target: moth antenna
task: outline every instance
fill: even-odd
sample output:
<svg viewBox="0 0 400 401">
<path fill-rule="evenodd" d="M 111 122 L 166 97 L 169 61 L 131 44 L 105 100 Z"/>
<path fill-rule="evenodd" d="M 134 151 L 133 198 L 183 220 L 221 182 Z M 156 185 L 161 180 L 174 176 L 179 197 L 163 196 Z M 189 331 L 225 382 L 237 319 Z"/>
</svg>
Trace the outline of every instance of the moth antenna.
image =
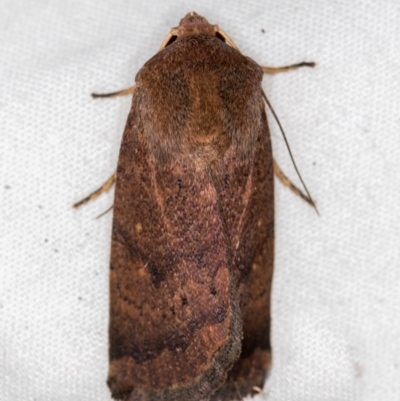
<svg viewBox="0 0 400 401">
<path fill-rule="evenodd" d="M 244 398 L 241 393 L 238 385 L 237 382 L 234 382 L 237 393 L 238 394 L 240 399 L 243 400 Z"/>
<path fill-rule="evenodd" d="M 240 52 L 239 48 L 237 46 L 233 40 L 219 27 L 218 28 L 217 32 L 222 36 L 229 45 L 235 49 Z"/>
<path fill-rule="evenodd" d="M 282 134 L 290 157 L 292 161 L 293 165 L 298 176 L 307 195 L 310 200 L 313 207 L 318 215 L 320 215 L 315 203 L 312 198 L 303 179 L 295 162 L 290 146 L 285 133 L 277 115 L 267 97 L 263 91 L 263 97 L 274 118 L 277 123 Z"/>
<path fill-rule="evenodd" d="M 96 217 L 96 219 L 100 219 L 101 217 L 105 215 L 113 209 L 113 205 L 112 204 L 109 208 Z"/>
</svg>

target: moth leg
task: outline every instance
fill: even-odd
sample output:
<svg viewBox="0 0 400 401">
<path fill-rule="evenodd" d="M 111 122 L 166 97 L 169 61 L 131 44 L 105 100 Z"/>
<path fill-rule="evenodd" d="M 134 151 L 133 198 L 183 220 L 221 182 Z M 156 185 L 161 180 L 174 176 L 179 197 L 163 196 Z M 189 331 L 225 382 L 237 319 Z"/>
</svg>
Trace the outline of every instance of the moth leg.
<svg viewBox="0 0 400 401">
<path fill-rule="evenodd" d="M 265 74 L 269 74 L 271 75 L 298 69 L 298 68 L 305 67 L 315 67 L 316 63 L 314 62 L 303 62 L 299 63 L 287 66 L 279 67 L 275 67 L 261 66 L 262 69 Z M 239 48 L 237 46 L 231 38 L 219 27 L 218 26 L 217 31 L 225 40 L 230 46 L 234 48 L 240 52 Z"/>
<path fill-rule="evenodd" d="M 86 203 L 95 199 L 103 193 L 108 191 L 114 184 L 116 179 L 116 173 L 114 173 L 102 186 L 80 201 L 74 204 L 72 207 L 77 208 Z"/>
<path fill-rule="evenodd" d="M 264 391 L 260 388 L 261 387 L 253 386 L 252 390 L 257 393 L 260 394 Z"/>
<path fill-rule="evenodd" d="M 131 94 L 135 94 L 134 93 L 136 89 L 136 85 L 132 85 L 134 86 L 115 92 L 103 94 L 93 93 L 90 95 L 94 98 L 103 98 L 112 97 L 123 96 Z"/>
<path fill-rule="evenodd" d="M 298 69 L 302 67 L 313 67 L 317 64 L 313 62 L 303 62 L 299 63 L 287 66 L 279 67 L 275 67 L 261 66 L 262 68 L 264 73 L 267 74 L 272 75 L 280 73 Z"/>
<path fill-rule="evenodd" d="M 283 172 L 275 160 L 273 162 L 274 172 L 277 177 L 281 182 L 283 185 L 287 187 L 298 196 L 299 196 L 310 205 L 317 210 L 315 202 L 309 197 L 302 192 L 299 188 L 297 188 Z"/>
<path fill-rule="evenodd" d="M 102 186 L 93 192 L 85 198 L 78 202 L 73 205 L 74 208 L 78 208 L 84 204 L 95 199 L 103 193 L 106 192 L 114 185 L 116 177 L 116 173 L 114 173 Z M 108 97 L 114 97 L 128 95 L 134 93 L 136 89 L 136 85 L 123 90 L 115 92 L 105 94 L 101 94 L 93 93 L 91 94 L 93 98 Z"/>
<path fill-rule="evenodd" d="M 272 75 L 297 69 L 303 67 L 315 67 L 316 63 L 314 62 L 303 62 L 295 64 L 281 67 L 275 67 L 261 66 L 265 74 L 269 74 Z M 222 29 L 218 27 L 218 32 L 225 40 L 229 45 L 239 51 L 240 51 L 236 44 L 234 42 Z"/>
</svg>

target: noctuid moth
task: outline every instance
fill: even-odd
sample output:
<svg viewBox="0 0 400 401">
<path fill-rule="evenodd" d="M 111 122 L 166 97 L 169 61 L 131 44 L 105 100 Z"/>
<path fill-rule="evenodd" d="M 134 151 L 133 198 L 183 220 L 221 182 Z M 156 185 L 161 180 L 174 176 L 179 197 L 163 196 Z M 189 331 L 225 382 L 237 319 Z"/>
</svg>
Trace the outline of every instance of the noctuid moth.
<svg viewBox="0 0 400 401">
<path fill-rule="evenodd" d="M 116 177 L 110 272 L 109 385 L 113 399 L 131 401 L 167 401 L 230 400 L 251 394 L 254 387 L 262 387 L 271 362 L 270 327 L 270 297 L 274 250 L 274 165 L 261 83 L 264 72 L 273 73 L 313 64 L 307 63 L 275 69 L 261 66 L 240 53 L 229 37 L 218 27 L 195 13 L 188 13 L 167 37 L 156 55 L 146 62 L 137 75 L 135 87 L 109 95 L 135 93 L 122 141 Z M 75 206 L 94 197 L 113 183 L 115 175 L 101 189 Z"/>
</svg>

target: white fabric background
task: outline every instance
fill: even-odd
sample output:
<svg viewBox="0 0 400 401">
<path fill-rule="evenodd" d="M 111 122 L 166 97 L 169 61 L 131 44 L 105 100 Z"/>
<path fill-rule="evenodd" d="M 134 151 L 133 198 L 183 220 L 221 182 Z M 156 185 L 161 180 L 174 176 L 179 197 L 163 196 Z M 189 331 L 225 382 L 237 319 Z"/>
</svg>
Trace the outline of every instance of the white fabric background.
<svg viewBox="0 0 400 401">
<path fill-rule="evenodd" d="M 396 0 L 318 1 L 265 0 L 231 1 L 119 1 L 3 0 L 0 5 L 0 197 L 0 401 L 70 401 L 111 400 L 107 386 L 108 268 L 112 212 L 97 221 L 95 217 L 112 205 L 112 192 L 77 211 L 70 207 L 109 177 L 116 167 L 120 140 L 131 101 L 130 97 L 92 101 L 89 93 L 113 91 L 133 85 L 136 71 L 155 53 L 166 34 L 188 12 L 193 10 L 222 27 L 235 41 L 243 53 L 266 65 L 282 65 L 305 60 L 318 62 L 318 67 L 264 78 L 265 89 L 284 126 L 299 168 L 320 209 L 321 217 L 277 182 L 276 195 L 276 258 L 273 297 L 273 328 L 274 366 L 262 397 L 271 401 L 400 400 L 400 104 L 400 3 Z M 298 183 L 280 133 L 270 117 L 275 154 L 284 170 Z"/>
</svg>

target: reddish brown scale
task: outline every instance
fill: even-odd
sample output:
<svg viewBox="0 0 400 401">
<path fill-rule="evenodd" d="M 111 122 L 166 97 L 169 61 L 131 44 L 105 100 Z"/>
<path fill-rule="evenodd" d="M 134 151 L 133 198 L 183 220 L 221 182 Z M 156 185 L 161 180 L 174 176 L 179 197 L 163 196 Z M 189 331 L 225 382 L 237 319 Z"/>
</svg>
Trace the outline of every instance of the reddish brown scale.
<svg viewBox="0 0 400 401">
<path fill-rule="evenodd" d="M 224 42 L 216 26 L 211 25 L 203 18 L 194 13 L 185 16 L 168 44 L 145 64 L 136 76 L 136 88 L 121 147 L 117 172 L 111 255 L 109 352 L 110 362 L 108 383 L 115 399 L 130 401 L 173 401 L 230 400 L 250 394 L 253 386 L 262 387 L 271 360 L 269 334 L 270 326 L 270 294 L 273 264 L 274 224 L 273 166 L 270 137 L 263 101 L 261 83 L 263 72 L 260 66 Z"/>
</svg>

